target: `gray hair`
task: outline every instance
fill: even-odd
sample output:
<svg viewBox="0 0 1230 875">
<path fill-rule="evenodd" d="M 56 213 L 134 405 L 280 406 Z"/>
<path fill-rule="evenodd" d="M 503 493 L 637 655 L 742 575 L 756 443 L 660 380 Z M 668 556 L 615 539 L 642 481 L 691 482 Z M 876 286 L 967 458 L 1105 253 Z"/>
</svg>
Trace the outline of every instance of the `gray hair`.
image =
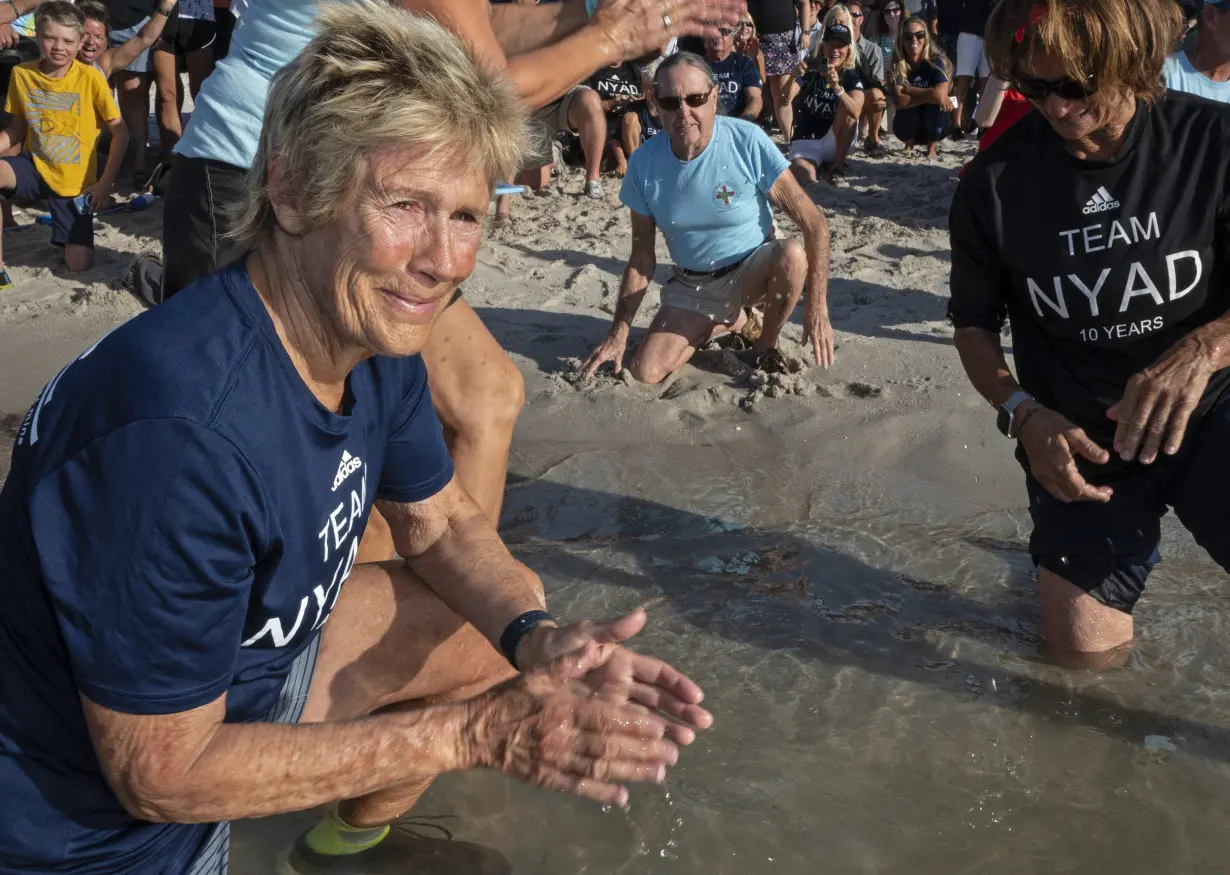
<svg viewBox="0 0 1230 875">
<path fill-rule="evenodd" d="M 710 89 L 716 86 L 716 78 L 710 66 L 704 58 L 694 53 L 685 51 L 679 51 L 666 57 L 660 61 L 654 74 L 653 83 L 655 93 L 664 74 L 677 67 L 690 65 L 704 74 Z"/>
<path fill-rule="evenodd" d="M 504 77 L 477 65 L 460 39 L 430 19 L 419 17 L 378 0 L 352 0 L 348 3 L 322 2 L 317 13 L 318 33 L 300 54 L 274 76 L 269 91 L 258 149 L 247 178 L 245 202 L 238 205 L 236 226 L 230 237 L 251 248 L 271 237 L 278 224 L 273 207 L 274 198 L 293 200 L 312 229 L 336 220 L 353 202 L 356 185 L 373 154 L 390 147 L 414 147 L 424 150 L 428 160 L 463 162 L 484 172 L 490 184 L 512 176 L 519 169 L 530 135 L 522 102 Z M 276 158 L 283 177 L 274 193 L 268 167 Z"/>
</svg>

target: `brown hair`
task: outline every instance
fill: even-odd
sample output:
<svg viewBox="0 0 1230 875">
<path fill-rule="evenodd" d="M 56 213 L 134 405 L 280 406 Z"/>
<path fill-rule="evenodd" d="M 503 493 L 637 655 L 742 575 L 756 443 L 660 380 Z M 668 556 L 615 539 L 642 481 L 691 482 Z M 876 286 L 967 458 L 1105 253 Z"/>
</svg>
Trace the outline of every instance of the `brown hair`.
<svg viewBox="0 0 1230 875">
<path fill-rule="evenodd" d="M 106 30 L 110 30 L 109 15 L 106 6 L 97 0 L 82 0 L 77 5 L 86 20 L 93 20 L 101 22 Z"/>
<path fill-rule="evenodd" d="M 924 47 L 920 62 L 928 62 L 943 73 L 950 80 L 954 77 L 951 63 L 939 46 L 925 20 L 918 16 L 908 15 L 901 23 L 894 44 L 890 68 L 887 72 L 888 78 L 900 85 L 906 85 L 910 70 L 903 45 L 903 41 L 909 30 L 911 24 L 921 25 L 925 36 Z"/>
<path fill-rule="evenodd" d="M 1020 73 L 1021 65 L 1041 56 L 1057 59 L 1071 79 L 1090 82 L 1098 92 L 1120 93 L 1151 101 L 1162 92 L 1162 65 L 1181 34 L 1183 19 L 1179 5 L 1172 0 L 1001 0 L 990 16 L 985 31 L 985 49 L 992 74 L 1009 83 Z"/>
<path fill-rule="evenodd" d="M 85 18 L 80 8 L 67 0 L 49 0 L 36 7 L 34 20 L 36 33 L 42 30 L 43 26 L 48 22 L 53 23 L 76 30 L 79 36 L 83 36 L 85 32 Z"/>
</svg>

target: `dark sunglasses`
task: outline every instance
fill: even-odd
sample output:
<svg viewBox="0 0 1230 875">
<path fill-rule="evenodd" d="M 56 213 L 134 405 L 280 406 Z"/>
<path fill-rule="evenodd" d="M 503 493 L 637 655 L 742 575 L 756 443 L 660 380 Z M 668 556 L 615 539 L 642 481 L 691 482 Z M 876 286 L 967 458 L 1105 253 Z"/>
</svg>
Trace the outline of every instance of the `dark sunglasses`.
<svg viewBox="0 0 1230 875">
<path fill-rule="evenodd" d="M 1063 100 L 1071 101 L 1084 100 L 1097 91 L 1092 82 L 1083 82 L 1069 78 L 1054 80 L 1047 80 L 1024 76 L 1018 74 L 1012 84 L 1013 88 L 1029 100 L 1044 101 L 1051 93 Z"/>
<path fill-rule="evenodd" d="M 680 109 L 682 103 L 686 102 L 689 107 L 698 108 L 706 104 L 712 90 L 702 93 L 694 93 L 683 96 L 657 96 L 656 101 L 661 109 L 672 112 Z"/>
<path fill-rule="evenodd" d="M 850 12 L 851 19 L 860 19 L 864 17 L 863 12 Z"/>
<path fill-rule="evenodd" d="M 729 28 L 720 28 L 718 32 L 721 37 L 727 37 L 733 35 L 733 30 Z"/>
<path fill-rule="evenodd" d="M 903 11 L 901 7 L 886 7 L 883 11 L 883 13 L 889 15 L 899 14 Z"/>
<path fill-rule="evenodd" d="M 903 35 L 903 42 L 921 42 L 926 40 L 927 36 L 925 31 L 913 31 L 907 32 Z"/>
</svg>

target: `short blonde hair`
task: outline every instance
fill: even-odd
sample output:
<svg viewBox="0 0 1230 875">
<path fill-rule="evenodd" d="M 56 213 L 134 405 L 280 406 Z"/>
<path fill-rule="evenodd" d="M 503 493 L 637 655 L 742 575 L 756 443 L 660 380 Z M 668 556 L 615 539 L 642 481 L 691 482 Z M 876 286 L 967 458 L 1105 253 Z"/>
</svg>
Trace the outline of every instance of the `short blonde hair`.
<svg viewBox="0 0 1230 875">
<path fill-rule="evenodd" d="M 376 0 L 352 0 L 346 3 L 322 3 L 317 14 L 318 34 L 293 61 L 275 75 L 270 86 L 257 153 L 247 176 L 246 201 L 238 207 L 236 226 L 229 236 L 251 248 L 269 238 L 277 227 L 269 175 L 270 162 L 277 158 L 281 177 L 278 194 L 290 193 L 310 230 L 334 222 L 352 202 L 371 155 L 390 147 L 418 147 L 437 160 L 457 159 L 481 167 L 491 185 L 518 172 L 531 138 L 522 101 L 502 75 L 480 68 L 457 37 L 437 23 Z"/>
<path fill-rule="evenodd" d="M 1090 82 L 1098 92 L 1118 92 L 1151 101 L 1163 92 L 1161 67 L 1182 33 L 1183 15 L 1175 0 L 1002 0 L 991 14 L 986 27 L 986 54 L 993 75 L 1009 83 L 1019 74 L 1021 65 L 1038 56 L 1056 58 L 1071 79 Z"/>
<path fill-rule="evenodd" d="M 75 30 L 79 36 L 83 36 L 85 32 L 85 17 L 80 9 L 75 5 L 67 0 L 52 0 L 39 5 L 34 12 L 34 19 L 36 34 L 41 33 L 43 26 L 49 22 Z"/>
<path fill-rule="evenodd" d="M 812 49 L 812 53 L 820 53 L 824 40 L 824 34 L 831 24 L 841 24 L 850 30 L 853 36 L 853 18 L 847 6 L 839 2 L 831 7 L 824 16 L 822 32 L 820 36 L 820 44 Z M 838 69 L 844 72 L 856 68 L 857 46 L 852 43 L 849 47 L 846 59 Z"/>
</svg>

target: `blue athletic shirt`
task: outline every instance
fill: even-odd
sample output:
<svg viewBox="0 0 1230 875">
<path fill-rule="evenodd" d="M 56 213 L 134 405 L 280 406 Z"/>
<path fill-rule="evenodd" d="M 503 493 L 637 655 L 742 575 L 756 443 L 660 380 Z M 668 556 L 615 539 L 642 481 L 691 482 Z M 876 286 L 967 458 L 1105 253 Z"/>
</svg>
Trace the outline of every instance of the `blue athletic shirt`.
<svg viewBox="0 0 1230 875">
<path fill-rule="evenodd" d="M 717 115 L 710 143 L 698 157 L 684 162 L 673 154 L 670 135 L 654 136 L 632 154 L 620 193 L 621 202 L 637 213 L 653 218 L 662 232 L 675 265 L 693 271 L 713 271 L 746 258 L 770 236 L 773 226 L 768 194 L 776 180 L 789 169 L 789 163 L 761 127 L 744 120 Z"/>
<path fill-rule="evenodd" d="M 271 79 L 280 69 L 288 64 L 304 49 L 315 33 L 315 21 L 319 0 L 252 0 L 236 23 L 227 57 L 221 60 L 204 82 L 196 99 L 190 121 L 173 151 L 186 157 L 211 159 L 246 169 L 250 167 L 257 149 Z"/>
<path fill-rule="evenodd" d="M 20 426 L 8 479 L 0 497 L 0 751 L 0 873 L 182 873 L 209 831 L 209 825 L 151 824 L 132 818 L 105 784 L 84 721 L 78 693 L 110 709 L 139 715 L 184 712 L 226 695 L 226 722 L 259 721 L 273 708 L 290 665 L 324 623 L 352 566 L 374 497 L 408 503 L 428 498 L 447 484 L 454 473 L 419 358 L 371 357 L 351 372 L 340 415 L 320 405 L 297 373 L 241 261 L 114 330 L 63 370 L 46 386 Z"/>
</svg>

